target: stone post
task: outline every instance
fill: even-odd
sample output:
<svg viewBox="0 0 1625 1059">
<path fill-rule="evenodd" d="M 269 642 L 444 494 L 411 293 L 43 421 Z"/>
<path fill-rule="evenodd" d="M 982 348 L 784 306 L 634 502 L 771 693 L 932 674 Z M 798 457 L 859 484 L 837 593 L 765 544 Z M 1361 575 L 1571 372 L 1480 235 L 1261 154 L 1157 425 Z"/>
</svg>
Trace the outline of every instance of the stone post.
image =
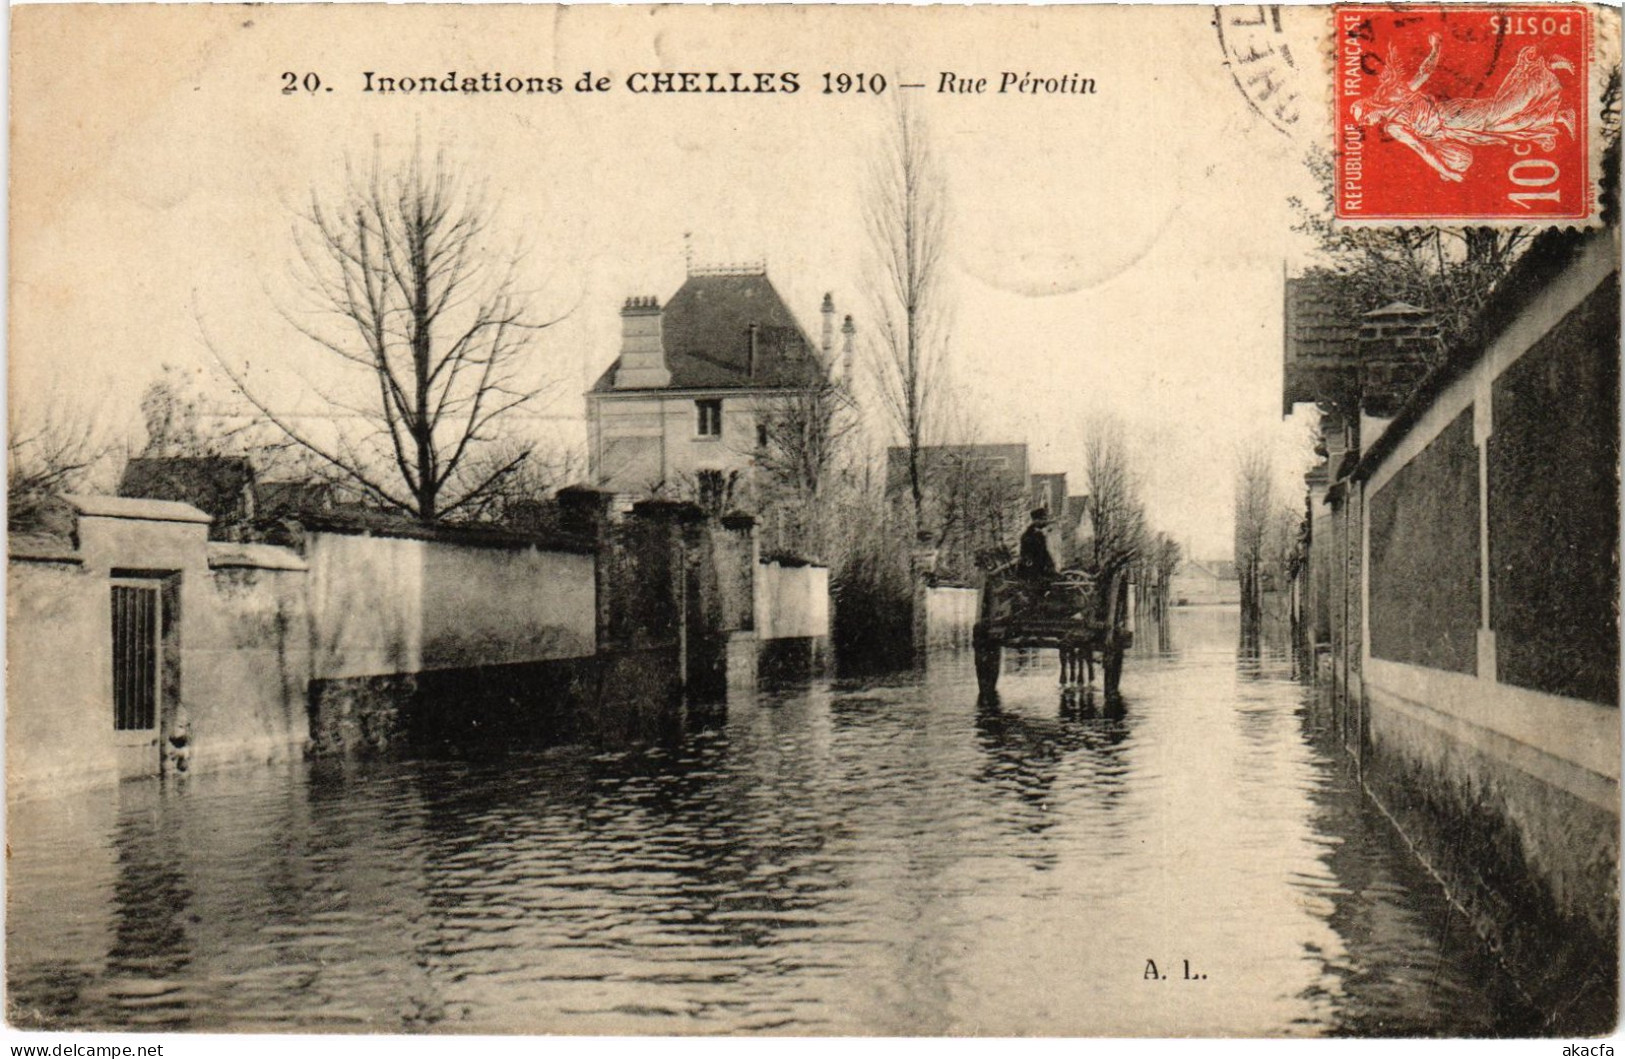
<svg viewBox="0 0 1625 1059">
<path fill-rule="evenodd" d="M 755 516 L 737 510 L 721 517 L 716 550 L 718 577 L 722 595 L 723 631 L 726 637 L 725 652 L 726 685 L 729 689 L 755 687 L 758 668 L 757 592 L 760 573 Z"/>
<path fill-rule="evenodd" d="M 717 554 L 718 574 L 724 598 L 724 627 L 731 632 L 755 630 L 755 606 L 758 554 L 758 544 L 755 532 L 756 518 L 748 513 L 736 511 L 721 516 Z"/>
<path fill-rule="evenodd" d="M 607 647 L 610 627 L 610 609 L 613 604 L 611 582 L 607 568 L 610 557 L 609 528 L 613 494 L 584 484 L 560 489 L 555 496 L 560 510 L 560 529 L 565 534 L 591 543 L 594 553 L 595 587 L 595 650 L 600 653 Z"/>
<path fill-rule="evenodd" d="M 632 516 L 658 528 L 658 538 L 667 548 L 667 579 L 668 612 L 672 625 L 670 632 L 676 639 L 676 667 L 681 686 L 688 691 L 695 675 L 691 670 L 691 662 L 697 646 L 696 637 L 704 638 L 706 630 L 696 627 L 696 620 L 707 612 L 703 599 L 693 598 L 704 579 L 691 575 L 691 566 L 697 562 L 703 535 L 700 525 L 704 520 L 704 514 L 696 504 L 679 501 L 650 499 L 638 502 L 632 508 Z"/>
</svg>

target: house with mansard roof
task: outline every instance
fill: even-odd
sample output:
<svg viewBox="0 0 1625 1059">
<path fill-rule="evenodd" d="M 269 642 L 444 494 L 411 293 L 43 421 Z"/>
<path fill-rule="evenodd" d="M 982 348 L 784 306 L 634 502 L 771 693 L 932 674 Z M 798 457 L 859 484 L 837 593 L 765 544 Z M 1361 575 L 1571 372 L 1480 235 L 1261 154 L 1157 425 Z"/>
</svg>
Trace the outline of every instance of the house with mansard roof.
<svg viewBox="0 0 1625 1059">
<path fill-rule="evenodd" d="M 764 267 L 692 269 L 682 286 L 663 304 L 655 297 L 629 297 L 621 309 L 622 330 L 619 355 L 586 394 L 590 474 L 596 486 L 625 495 L 678 490 L 718 506 L 748 506 L 753 473 L 767 440 L 766 419 L 774 405 L 806 394 L 851 370 L 855 327 L 849 314 L 841 326 L 841 348 L 837 354 L 834 297 L 823 298 L 820 340 L 814 342 L 771 282 Z"/>
</svg>

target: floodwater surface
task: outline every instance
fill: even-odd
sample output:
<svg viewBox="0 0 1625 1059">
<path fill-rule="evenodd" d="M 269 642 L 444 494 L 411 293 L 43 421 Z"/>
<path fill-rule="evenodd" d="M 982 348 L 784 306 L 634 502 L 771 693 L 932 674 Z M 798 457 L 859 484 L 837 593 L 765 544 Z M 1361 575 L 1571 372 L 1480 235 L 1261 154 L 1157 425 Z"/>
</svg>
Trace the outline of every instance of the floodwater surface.
<svg viewBox="0 0 1625 1059">
<path fill-rule="evenodd" d="M 21 1027 L 401 1032 L 1173 1035 L 1506 1034 L 1535 1031 L 1536 1021 L 1358 785 L 1325 729 L 1323 709 L 1284 657 L 1238 658 L 1235 611 L 1176 610 L 1165 650 L 1140 649 L 1126 665 L 1121 712 L 1058 693 L 1054 652 L 1008 658 L 998 706 L 980 705 L 968 657 L 877 680 L 821 680 L 740 696 L 663 744 L 607 751 L 567 748 L 490 760 L 251 767 L 12 805 L 9 824 L 8 1019 Z"/>
</svg>

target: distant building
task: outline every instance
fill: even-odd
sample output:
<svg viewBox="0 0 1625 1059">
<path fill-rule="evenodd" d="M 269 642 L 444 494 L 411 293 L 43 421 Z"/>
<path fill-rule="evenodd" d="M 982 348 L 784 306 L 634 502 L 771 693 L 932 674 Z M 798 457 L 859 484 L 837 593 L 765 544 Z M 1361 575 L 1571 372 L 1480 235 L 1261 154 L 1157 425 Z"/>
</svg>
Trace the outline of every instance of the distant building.
<svg viewBox="0 0 1625 1059">
<path fill-rule="evenodd" d="M 261 517 L 272 518 L 286 518 L 317 514 L 332 514 L 338 504 L 338 490 L 330 483 L 317 481 L 289 480 L 285 481 L 265 481 L 258 484 L 258 506 Z"/>
<path fill-rule="evenodd" d="M 207 456 L 203 457 L 139 457 L 128 460 L 116 493 L 121 497 L 150 499 L 188 504 L 211 516 L 210 536 L 215 539 L 227 537 L 237 528 L 255 518 L 258 512 L 257 488 L 253 468 L 248 458 L 232 456 Z"/>
<path fill-rule="evenodd" d="M 1091 505 L 1088 495 L 1068 495 L 1066 473 L 1030 473 L 1028 448 L 1025 443 L 922 446 L 918 453 L 920 483 L 928 508 L 938 510 L 951 498 L 976 525 L 968 529 L 966 547 L 972 550 L 999 542 L 1009 545 L 1024 526 L 1030 510 L 1042 508 L 1049 513 L 1051 549 L 1059 563 L 1064 566 L 1083 560 L 1083 549 L 1092 538 L 1088 517 Z M 907 447 L 893 446 L 887 449 L 886 498 L 895 504 L 911 495 Z M 937 542 L 951 549 L 955 541 Z"/>
<path fill-rule="evenodd" d="M 209 538 L 217 541 L 282 540 L 270 527 L 287 522 L 309 523 L 378 514 L 373 506 L 361 501 L 355 490 L 338 483 L 304 479 L 260 481 L 249 457 L 233 456 L 181 457 L 134 457 L 127 464 L 117 490 L 119 497 L 160 500 L 190 505 L 211 516 Z"/>
<path fill-rule="evenodd" d="M 1240 585 L 1235 563 L 1230 560 L 1201 560 L 1188 559 L 1181 561 L 1170 580 L 1170 595 L 1172 604 L 1176 606 L 1207 605 L 1235 605 L 1240 603 Z"/>
<path fill-rule="evenodd" d="M 1082 553 L 1086 544 L 1092 540 L 1092 528 L 1087 520 L 1091 506 L 1089 495 L 1069 495 L 1067 489 L 1067 475 L 1063 472 L 1052 473 L 1034 473 L 1029 476 L 1030 507 L 1048 510 L 1051 520 L 1050 536 L 1057 560 L 1063 567 L 1077 565 L 1089 557 Z"/>
<path fill-rule="evenodd" d="M 855 329 L 850 315 L 844 319 L 839 365 L 836 361 L 834 297 L 824 296 L 821 339 L 816 343 L 801 326 L 762 268 L 695 270 L 664 306 L 654 297 L 629 297 L 622 309 L 621 353 L 586 394 L 590 474 L 595 485 L 618 493 L 643 494 L 663 489 L 691 487 L 702 501 L 737 503 L 748 496 L 757 455 L 767 442 L 765 416 L 772 405 L 809 394 L 836 374 L 850 371 Z"/>
<path fill-rule="evenodd" d="M 1027 445 L 1023 443 L 922 446 L 918 452 L 918 471 L 923 492 L 940 491 L 951 477 L 969 472 L 1000 483 L 1014 495 L 1025 495 L 1030 486 Z M 885 494 L 889 500 L 907 497 L 911 491 L 908 449 L 903 446 L 891 446 L 887 451 Z"/>
<path fill-rule="evenodd" d="M 1064 566 L 1080 566 L 1092 557 L 1094 537 L 1092 516 L 1093 512 L 1092 498 L 1087 494 L 1066 496 L 1057 524 L 1057 534 L 1064 548 L 1062 560 Z"/>
<path fill-rule="evenodd" d="M 1043 508 L 1049 511 L 1053 518 L 1061 518 L 1065 512 L 1067 497 L 1066 473 L 1034 473 L 1029 476 L 1030 502 L 1033 508 Z"/>
</svg>

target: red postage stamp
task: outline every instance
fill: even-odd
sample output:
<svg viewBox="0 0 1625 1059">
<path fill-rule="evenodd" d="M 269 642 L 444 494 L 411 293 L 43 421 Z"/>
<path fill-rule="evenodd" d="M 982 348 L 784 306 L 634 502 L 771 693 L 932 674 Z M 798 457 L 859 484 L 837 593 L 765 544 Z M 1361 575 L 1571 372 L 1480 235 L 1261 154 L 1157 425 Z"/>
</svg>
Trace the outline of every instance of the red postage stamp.
<svg viewBox="0 0 1625 1059">
<path fill-rule="evenodd" d="M 1497 223 L 1579 223 L 1591 218 L 1594 206 L 1590 129 L 1591 10 L 1581 5 L 1541 4 L 1502 5 L 1352 5 L 1334 7 L 1335 46 L 1336 216 L 1340 221 Z"/>
</svg>

